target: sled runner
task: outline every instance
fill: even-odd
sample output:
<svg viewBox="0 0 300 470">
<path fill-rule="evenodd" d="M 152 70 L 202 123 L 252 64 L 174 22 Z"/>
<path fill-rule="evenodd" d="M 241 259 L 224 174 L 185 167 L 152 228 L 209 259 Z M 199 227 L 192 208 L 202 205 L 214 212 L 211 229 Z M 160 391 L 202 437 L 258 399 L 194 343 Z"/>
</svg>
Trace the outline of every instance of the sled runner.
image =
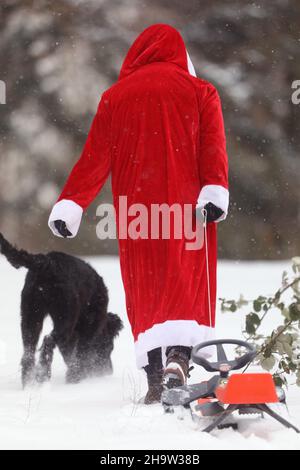
<svg viewBox="0 0 300 470">
<path fill-rule="evenodd" d="M 190 410 L 193 419 L 209 418 L 211 422 L 201 431 L 209 432 L 218 427 L 219 429 L 230 426 L 237 429 L 237 423 L 227 420 L 232 417 L 233 412 L 237 411 L 241 414 L 261 414 L 266 413 L 288 428 L 292 428 L 299 434 L 299 429 L 290 423 L 273 409 L 273 404 L 285 405 L 285 395 L 283 389 L 275 386 L 271 373 L 244 373 L 229 375 L 231 371 L 240 369 L 247 365 L 254 358 L 256 351 L 254 347 L 245 341 L 227 339 L 204 342 L 194 347 L 192 353 L 192 359 L 194 363 L 203 367 L 207 372 L 219 372 L 208 381 L 179 387 L 163 391 L 162 402 L 166 412 L 174 412 L 175 407 L 182 407 Z M 227 344 L 235 345 L 246 349 L 245 354 L 228 361 L 223 345 Z M 199 352 L 209 346 L 217 346 L 217 362 L 211 362 L 203 357 Z"/>
</svg>

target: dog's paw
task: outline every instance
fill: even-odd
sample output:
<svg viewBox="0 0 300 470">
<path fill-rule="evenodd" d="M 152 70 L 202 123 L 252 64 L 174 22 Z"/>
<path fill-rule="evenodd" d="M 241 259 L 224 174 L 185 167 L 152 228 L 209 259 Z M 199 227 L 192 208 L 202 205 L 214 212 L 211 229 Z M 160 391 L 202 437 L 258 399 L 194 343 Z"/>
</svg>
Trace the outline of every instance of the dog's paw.
<svg viewBox="0 0 300 470">
<path fill-rule="evenodd" d="M 81 371 L 76 368 L 69 368 L 66 373 L 66 383 L 69 384 L 74 384 L 78 383 L 85 378 L 85 375 Z"/>
<path fill-rule="evenodd" d="M 35 381 L 41 384 L 42 383 L 44 383 L 50 380 L 51 378 L 51 369 L 47 367 L 44 367 L 40 364 L 38 364 L 35 371 Z"/>
<path fill-rule="evenodd" d="M 33 386 L 35 383 L 35 374 L 33 369 L 31 369 L 25 372 L 23 370 L 22 372 L 21 380 L 22 384 L 22 388 L 25 389 L 25 388 Z"/>
</svg>

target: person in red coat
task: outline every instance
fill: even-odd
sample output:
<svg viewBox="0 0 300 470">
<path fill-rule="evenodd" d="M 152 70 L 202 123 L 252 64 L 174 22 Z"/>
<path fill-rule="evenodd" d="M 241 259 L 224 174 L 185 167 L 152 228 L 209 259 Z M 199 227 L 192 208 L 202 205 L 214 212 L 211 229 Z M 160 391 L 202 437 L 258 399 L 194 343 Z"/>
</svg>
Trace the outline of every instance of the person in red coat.
<svg viewBox="0 0 300 470">
<path fill-rule="evenodd" d="M 160 400 L 162 385 L 179 385 L 185 383 L 188 372 L 191 346 L 213 338 L 215 321 L 217 243 L 215 222 L 225 219 L 228 208 L 228 167 L 224 127 L 220 99 L 215 87 L 207 81 L 197 78 L 183 40 L 178 31 L 169 25 L 157 24 L 146 28 L 132 44 L 123 63 L 118 81 L 103 93 L 81 156 L 72 171 L 59 198 L 50 215 L 49 225 L 55 236 L 74 237 L 77 233 L 83 212 L 97 195 L 110 173 L 118 229 L 120 220 L 120 196 L 127 196 L 127 205 L 140 204 L 150 209 L 152 204 L 189 205 L 200 210 L 205 208 L 207 212 L 207 236 L 209 255 L 210 299 L 208 295 L 204 249 L 186 249 L 186 236 L 178 237 L 119 237 L 121 271 L 126 297 L 127 312 L 135 344 L 137 367 L 146 369 L 149 388 L 144 403 L 152 403 Z"/>
</svg>

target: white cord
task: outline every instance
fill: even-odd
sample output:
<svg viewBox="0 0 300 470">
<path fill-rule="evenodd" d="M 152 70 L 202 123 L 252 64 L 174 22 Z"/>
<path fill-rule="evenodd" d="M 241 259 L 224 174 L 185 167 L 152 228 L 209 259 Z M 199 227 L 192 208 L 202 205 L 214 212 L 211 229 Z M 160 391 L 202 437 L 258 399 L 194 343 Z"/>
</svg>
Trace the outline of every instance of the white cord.
<svg viewBox="0 0 300 470">
<path fill-rule="evenodd" d="M 209 324 L 211 328 L 212 326 L 212 311 L 211 306 L 210 285 L 209 267 L 208 252 L 207 231 L 207 213 L 206 209 L 203 208 L 201 212 L 203 216 L 204 220 L 203 224 L 204 232 L 205 249 L 206 267 L 207 287 L 208 294 L 208 298 L 209 318 Z"/>
</svg>

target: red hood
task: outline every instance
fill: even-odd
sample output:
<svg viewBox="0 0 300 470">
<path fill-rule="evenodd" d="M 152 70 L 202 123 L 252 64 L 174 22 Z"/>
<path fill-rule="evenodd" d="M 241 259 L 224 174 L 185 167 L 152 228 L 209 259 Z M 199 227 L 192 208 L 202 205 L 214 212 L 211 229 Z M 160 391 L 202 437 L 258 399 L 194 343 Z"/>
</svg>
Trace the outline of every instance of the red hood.
<svg viewBox="0 0 300 470">
<path fill-rule="evenodd" d="M 123 63 L 120 73 L 119 79 L 123 78 L 135 71 L 141 66 L 155 62 L 169 62 L 177 65 L 194 75 L 196 75 L 192 64 L 188 58 L 184 42 L 179 32 L 174 28 L 165 24 L 155 24 L 144 30 L 136 39 L 130 48 Z"/>
</svg>

